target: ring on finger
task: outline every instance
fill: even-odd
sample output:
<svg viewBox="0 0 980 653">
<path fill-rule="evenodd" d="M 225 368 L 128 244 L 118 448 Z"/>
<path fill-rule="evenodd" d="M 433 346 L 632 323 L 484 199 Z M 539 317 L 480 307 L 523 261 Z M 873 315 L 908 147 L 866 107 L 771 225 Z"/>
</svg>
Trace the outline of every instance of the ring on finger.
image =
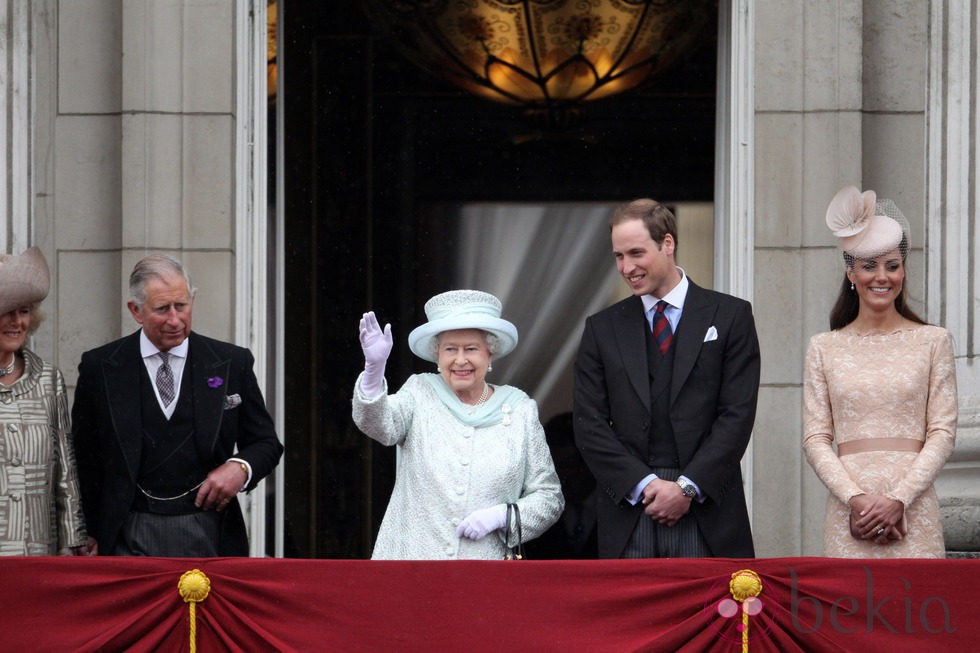
<svg viewBox="0 0 980 653">
<path fill-rule="evenodd" d="M 875 535 L 880 536 L 884 534 L 885 530 L 884 526 L 879 526 L 877 530 L 875 531 Z"/>
</svg>

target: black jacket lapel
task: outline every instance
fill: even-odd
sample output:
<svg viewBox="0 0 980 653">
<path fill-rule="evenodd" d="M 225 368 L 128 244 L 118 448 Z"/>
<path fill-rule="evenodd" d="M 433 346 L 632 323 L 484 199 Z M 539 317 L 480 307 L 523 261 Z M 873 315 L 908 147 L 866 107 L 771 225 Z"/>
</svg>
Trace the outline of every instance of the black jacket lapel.
<svg viewBox="0 0 980 653">
<path fill-rule="evenodd" d="M 182 383 L 190 382 L 193 391 L 195 432 L 198 446 L 204 460 L 214 461 L 216 448 L 220 432 L 225 397 L 229 380 L 230 359 L 221 360 L 209 346 L 192 332 L 190 336 L 189 351 L 189 369 L 185 369 Z M 231 452 L 225 452 L 221 455 L 230 455 Z"/>
<path fill-rule="evenodd" d="M 623 366 L 632 385 L 647 412 L 650 412 L 650 380 L 646 361 L 647 357 L 646 344 L 647 339 L 646 330 L 646 322 L 641 298 L 634 296 L 631 300 L 621 304 L 621 309 L 613 325 L 618 348 L 623 362 Z M 643 363 L 638 365 L 637 361 Z"/>
<path fill-rule="evenodd" d="M 703 344 L 703 338 L 710 326 L 715 313 L 715 306 L 707 301 L 707 294 L 698 286 L 690 282 L 680 322 L 674 337 L 675 357 L 671 381 L 671 405 L 676 400 L 696 362 Z"/>
</svg>

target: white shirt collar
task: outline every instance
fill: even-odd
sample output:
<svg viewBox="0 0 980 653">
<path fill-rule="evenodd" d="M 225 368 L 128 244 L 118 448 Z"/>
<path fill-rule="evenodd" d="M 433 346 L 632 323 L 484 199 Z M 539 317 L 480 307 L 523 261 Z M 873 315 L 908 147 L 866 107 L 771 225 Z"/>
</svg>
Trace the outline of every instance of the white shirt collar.
<svg viewBox="0 0 980 653">
<path fill-rule="evenodd" d="M 142 358 L 149 358 L 157 355 L 160 351 L 148 338 L 142 328 L 140 331 L 140 349 Z M 186 358 L 189 343 L 186 337 L 180 344 L 170 349 L 167 353 L 182 358 Z"/>
<path fill-rule="evenodd" d="M 682 280 L 662 298 L 658 298 L 648 294 L 641 296 L 645 312 L 649 312 L 661 299 L 670 306 L 682 311 L 689 285 L 689 281 L 684 270 L 678 266 L 677 269 L 680 273 Z"/>
</svg>

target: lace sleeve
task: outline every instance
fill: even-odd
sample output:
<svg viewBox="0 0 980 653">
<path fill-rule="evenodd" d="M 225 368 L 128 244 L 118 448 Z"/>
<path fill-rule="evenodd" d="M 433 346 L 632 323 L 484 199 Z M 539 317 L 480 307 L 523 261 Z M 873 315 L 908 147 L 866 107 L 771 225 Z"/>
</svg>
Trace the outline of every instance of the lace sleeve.
<svg viewBox="0 0 980 653">
<path fill-rule="evenodd" d="M 823 361 L 819 345 L 811 339 L 806 355 L 804 371 L 803 400 L 804 427 L 803 432 L 803 448 L 808 462 L 820 480 L 837 499 L 846 504 L 851 497 L 864 492 L 849 475 L 833 448 L 834 435 L 833 412 L 828 385 L 823 368 Z"/>
<path fill-rule="evenodd" d="M 955 367 L 951 337 L 948 333 L 937 339 L 932 349 L 926 414 L 924 446 L 895 488 L 886 494 L 890 498 L 900 500 L 907 506 L 932 485 L 954 448 L 958 411 L 957 387 Z"/>
</svg>

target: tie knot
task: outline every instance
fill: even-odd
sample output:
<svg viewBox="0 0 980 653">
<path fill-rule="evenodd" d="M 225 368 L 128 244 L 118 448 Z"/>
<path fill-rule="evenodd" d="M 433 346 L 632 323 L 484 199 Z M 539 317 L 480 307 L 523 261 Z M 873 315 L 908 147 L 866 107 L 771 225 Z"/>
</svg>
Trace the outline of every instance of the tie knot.
<svg viewBox="0 0 980 653">
<path fill-rule="evenodd" d="M 668 304 L 663 300 L 659 300 L 655 306 L 655 311 L 659 313 L 664 313 L 666 308 Z"/>
<path fill-rule="evenodd" d="M 164 352 L 160 351 L 162 352 L 158 352 L 158 356 L 159 356 L 161 360 L 163 365 L 167 365 L 168 364 L 169 354 L 168 352 Z"/>
</svg>

